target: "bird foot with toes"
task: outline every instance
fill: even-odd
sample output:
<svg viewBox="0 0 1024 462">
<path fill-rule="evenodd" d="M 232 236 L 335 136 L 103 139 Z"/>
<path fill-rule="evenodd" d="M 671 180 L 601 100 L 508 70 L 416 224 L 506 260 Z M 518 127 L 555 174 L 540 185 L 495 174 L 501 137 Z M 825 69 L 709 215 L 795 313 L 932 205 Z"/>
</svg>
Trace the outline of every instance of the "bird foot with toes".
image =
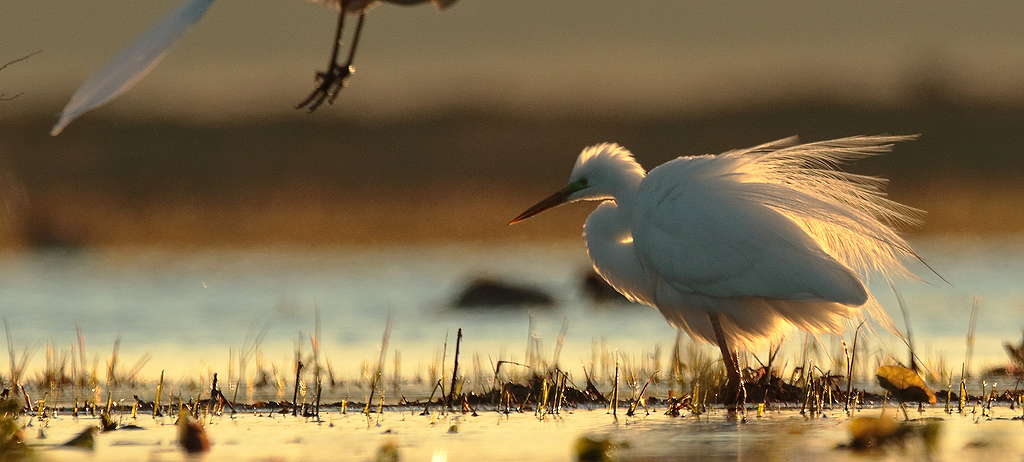
<svg viewBox="0 0 1024 462">
<path fill-rule="evenodd" d="M 317 86 L 303 101 L 296 105 L 296 109 L 307 109 L 311 114 L 325 102 L 329 104 L 333 104 L 341 90 L 346 86 L 349 78 L 353 75 L 356 69 L 352 66 L 346 66 L 334 65 L 328 72 L 316 72 L 316 78 Z"/>
</svg>

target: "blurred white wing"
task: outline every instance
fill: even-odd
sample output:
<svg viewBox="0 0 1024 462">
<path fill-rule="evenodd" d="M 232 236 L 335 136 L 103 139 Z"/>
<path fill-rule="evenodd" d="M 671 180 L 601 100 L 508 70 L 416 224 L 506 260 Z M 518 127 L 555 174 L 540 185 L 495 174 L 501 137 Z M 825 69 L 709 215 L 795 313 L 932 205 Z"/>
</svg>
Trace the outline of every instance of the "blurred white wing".
<svg viewBox="0 0 1024 462">
<path fill-rule="evenodd" d="M 187 0 L 184 5 L 169 14 L 153 27 L 136 40 L 133 44 L 116 55 L 105 67 L 88 78 L 74 94 L 61 113 L 59 120 L 50 132 L 52 136 L 58 135 L 77 117 L 108 102 L 130 89 L 150 72 L 160 61 L 170 47 L 187 32 L 189 28 L 201 19 L 214 0 Z"/>
</svg>

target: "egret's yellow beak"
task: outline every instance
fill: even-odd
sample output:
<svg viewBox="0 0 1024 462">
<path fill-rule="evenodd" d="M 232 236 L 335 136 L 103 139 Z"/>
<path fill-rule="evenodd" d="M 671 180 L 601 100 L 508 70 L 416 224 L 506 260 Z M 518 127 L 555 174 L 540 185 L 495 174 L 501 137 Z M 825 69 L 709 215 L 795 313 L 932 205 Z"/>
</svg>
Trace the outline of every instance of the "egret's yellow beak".
<svg viewBox="0 0 1024 462">
<path fill-rule="evenodd" d="M 508 222 L 508 225 L 512 225 L 527 219 L 544 211 L 558 206 L 567 202 L 570 195 L 579 189 L 575 184 L 571 184 L 532 206 L 525 211 Z"/>
</svg>

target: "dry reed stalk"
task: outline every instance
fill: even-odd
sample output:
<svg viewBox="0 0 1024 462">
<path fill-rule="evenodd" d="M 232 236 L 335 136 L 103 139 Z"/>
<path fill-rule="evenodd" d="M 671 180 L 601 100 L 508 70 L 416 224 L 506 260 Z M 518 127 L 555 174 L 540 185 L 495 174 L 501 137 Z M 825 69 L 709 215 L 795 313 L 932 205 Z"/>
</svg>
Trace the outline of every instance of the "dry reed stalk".
<svg viewBox="0 0 1024 462">
<path fill-rule="evenodd" d="M 616 359 L 615 370 L 614 382 L 613 389 L 613 397 L 611 401 L 612 413 L 613 417 L 617 418 L 617 414 L 619 391 L 619 366 L 618 359 Z"/>
<path fill-rule="evenodd" d="M 973 375 L 971 369 L 975 339 L 975 333 L 977 317 L 980 308 L 979 297 L 973 297 L 972 302 L 971 313 L 969 321 L 969 326 L 966 341 L 966 367 L 965 369 L 966 377 L 970 377 Z"/>
<path fill-rule="evenodd" d="M 301 379 L 300 375 L 303 367 L 303 363 L 297 357 L 296 362 L 296 369 L 294 387 L 292 405 L 292 415 L 297 417 L 298 413 L 298 393 Z"/>
<path fill-rule="evenodd" d="M 569 326 L 567 318 L 563 318 L 563 320 L 558 337 L 557 338 L 555 348 L 553 354 L 551 366 L 557 369 L 559 366 L 560 355 L 564 345 Z"/>
<path fill-rule="evenodd" d="M 420 414 L 425 416 L 430 414 L 429 409 L 430 405 L 437 390 L 442 387 L 440 380 L 438 380 L 435 385 L 432 389 L 431 395 L 429 397 L 426 401 L 425 410 Z"/>
<path fill-rule="evenodd" d="M 161 371 L 160 379 L 156 388 L 154 404 L 153 409 L 153 415 L 152 413 L 154 419 L 161 415 L 160 408 L 161 404 L 161 400 L 164 383 L 164 370 Z"/>
<path fill-rule="evenodd" d="M 461 327 L 457 332 L 457 337 L 455 354 L 454 358 L 453 369 L 450 388 L 446 400 L 446 408 L 450 413 L 452 410 L 452 404 L 455 394 L 456 383 L 458 375 L 459 361 L 461 342 L 463 336 Z"/>
<path fill-rule="evenodd" d="M 370 411 L 376 391 L 378 383 L 382 375 L 392 328 L 392 320 L 389 314 L 387 319 L 385 329 L 382 338 L 379 356 L 373 376 L 371 377 L 370 390 L 370 394 L 364 409 L 364 414 L 369 415 Z"/>
<path fill-rule="evenodd" d="M 962 362 L 962 368 L 960 385 L 959 392 L 958 413 L 962 414 L 966 405 L 967 396 L 966 373 L 966 367 Z"/>
<path fill-rule="evenodd" d="M 210 398 L 207 407 L 207 412 L 210 413 L 211 407 L 214 413 L 216 412 L 216 401 L 219 396 L 217 387 L 218 379 L 218 374 L 215 372 L 212 379 L 210 393 Z"/>
<path fill-rule="evenodd" d="M 844 407 L 844 411 L 849 415 L 850 413 L 850 405 L 852 393 L 852 382 L 855 370 L 855 364 L 860 330 L 864 326 L 864 322 L 862 321 L 855 330 L 854 340 L 852 346 L 852 353 L 849 357 L 847 371 L 847 393 Z M 845 342 L 844 344 L 844 353 L 845 351 Z"/>
<path fill-rule="evenodd" d="M 641 389 L 636 399 L 630 406 L 626 414 L 628 416 L 633 416 L 638 406 L 644 398 L 644 395 L 648 387 L 660 371 L 654 371 L 649 377 Z"/>
</svg>

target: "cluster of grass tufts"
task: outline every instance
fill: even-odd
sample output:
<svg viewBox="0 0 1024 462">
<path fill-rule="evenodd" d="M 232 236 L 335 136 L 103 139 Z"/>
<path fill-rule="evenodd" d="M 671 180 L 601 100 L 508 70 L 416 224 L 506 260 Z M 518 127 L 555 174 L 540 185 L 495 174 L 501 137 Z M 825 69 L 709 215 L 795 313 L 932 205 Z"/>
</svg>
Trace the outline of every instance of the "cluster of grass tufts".
<svg viewBox="0 0 1024 462">
<path fill-rule="evenodd" d="M 32 451 L 24 443 L 24 434 L 22 429 L 17 420 L 21 410 L 21 405 L 17 400 L 8 398 L 0 400 L 0 461 L 4 462 L 25 460 L 32 455 Z"/>
</svg>

